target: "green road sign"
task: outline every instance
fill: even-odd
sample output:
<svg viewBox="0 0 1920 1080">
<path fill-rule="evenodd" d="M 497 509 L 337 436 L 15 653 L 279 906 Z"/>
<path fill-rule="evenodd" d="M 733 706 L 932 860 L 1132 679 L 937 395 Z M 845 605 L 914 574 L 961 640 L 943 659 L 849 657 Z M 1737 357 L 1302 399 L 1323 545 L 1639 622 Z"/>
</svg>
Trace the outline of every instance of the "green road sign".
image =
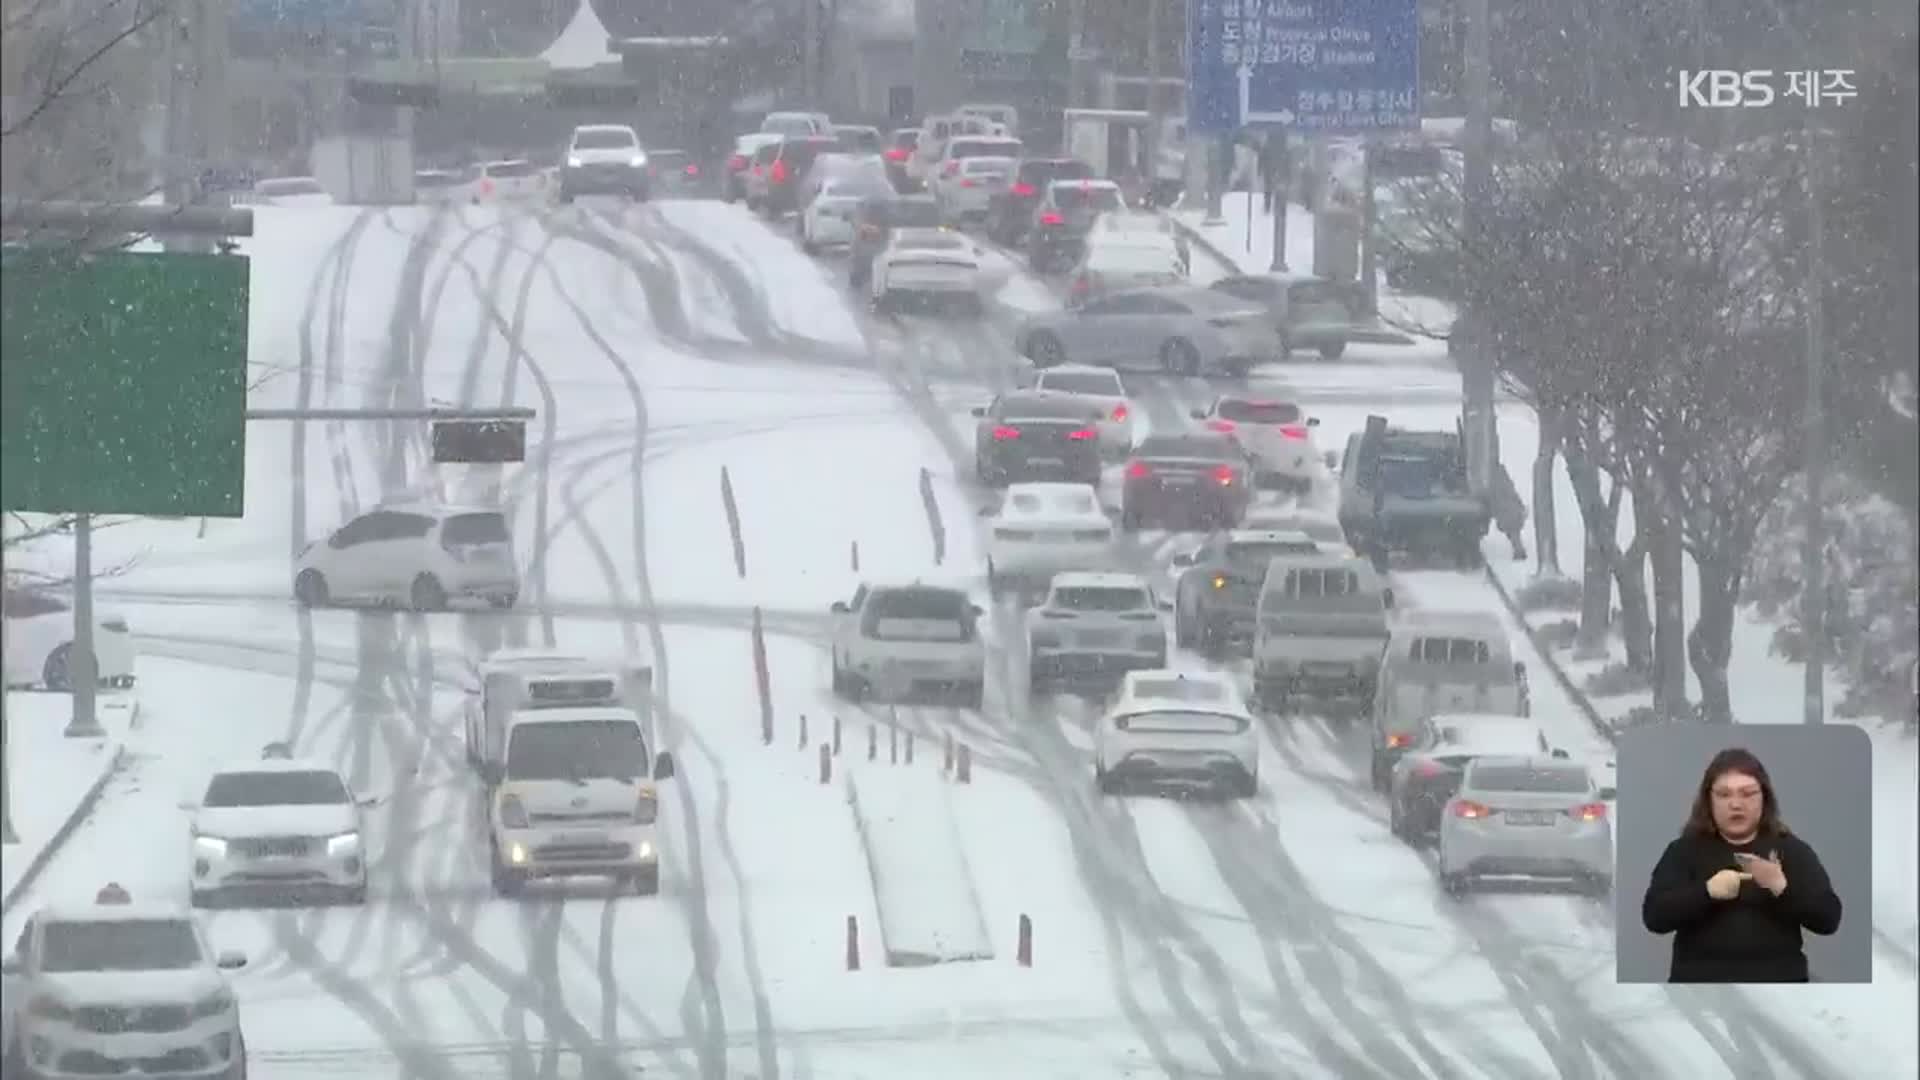
<svg viewBox="0 0 1920 1080">
<path fill-rule="evenodd" d="M 0 508 L 28 512 L 240 517 L 243 512 L 249 260 L 241 256 L 111 252 L 79 258 L 67 251 L 16 249 L 0 254 Z"/>
</svg>

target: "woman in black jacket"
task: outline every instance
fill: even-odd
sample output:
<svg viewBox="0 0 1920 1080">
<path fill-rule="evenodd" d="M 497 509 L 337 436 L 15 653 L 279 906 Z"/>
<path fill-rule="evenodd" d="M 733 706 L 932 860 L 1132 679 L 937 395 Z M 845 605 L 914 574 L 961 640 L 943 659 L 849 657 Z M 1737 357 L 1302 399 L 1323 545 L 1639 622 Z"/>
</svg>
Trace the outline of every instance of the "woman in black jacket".
<svg viewBox="0 0 1920 1080">
<path fill-rule="evenodd" d="M 1669 844 L 1654 869 L 1643 902 L 1643 923 L 1652 934 L 1674 934 L 1669 981 L 1676 983 L 1761 983 L 1810 981 L 1802 929 L 1829 936 L 1839 928 L 1843 908 L 1816 853 L 1782 823 L 1777 797 L 1766 769 L 1751 752 L 1737 748 L 1720 751 L 1705 768 L 1684 832 Z"/>
</svg>

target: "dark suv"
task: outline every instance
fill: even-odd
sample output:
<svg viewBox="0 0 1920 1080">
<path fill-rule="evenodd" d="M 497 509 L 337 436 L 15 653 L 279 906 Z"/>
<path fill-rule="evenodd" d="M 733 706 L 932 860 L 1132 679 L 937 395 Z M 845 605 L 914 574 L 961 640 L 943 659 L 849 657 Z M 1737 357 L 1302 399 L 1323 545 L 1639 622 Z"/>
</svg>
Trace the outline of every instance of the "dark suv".
<svg viewBox="0 0 1920 1080">
<path fill-rule="evenodd" d="M 1172 562 L 1176 572 L 1175 641 L 1179 647 L 1198 647 L 1214 655 L 1230 645 L 1244 645 L 1252 639 L 1259 596 L 1272 559 L 1292 555 L 1316 555 L 1320 549 L 1314 542 L 1271 531 L 1248 530 L 1215 531 L 1197 550 L 1176 554 Z"/>
<path fill-rule="evenodd" d="M 759 207 L 769 218 L 777 218 L 784 214 L 798 209 L 798 190 L 809 169 L 821 153 L 842 152 L 843 146 L 837 139 L 830 137 L 802 137 L 783 140 L 768 164 L 765 195 Z"/>
<path fill-rule="evenodd" d="M 1020 161 L 1008 191 L 992 195 L 989 203 L 987 223 L 988 236 L 996 243 L 1007 246 L 1017 245 L 1024 239 L 1036 216 L 1035 210 L 1052 181 L 1090 179 L 1095 175 L 1090 164 L 1075 158 L 1031 158 Z"/>
<path fill-rule="evenodd" d="M 1188 432 L 1168 435 L 1151 435 L 1139 443 L 1128 463 L 1123 486 L 1122 528 L 1133 532 L 1152 522 L 1178 528 L 1227 528 L 1239 523 L 1250 500 L 1251 462 L 1232 436 L 1210 432 Z"/>
<path fill-rule="evenodd" d="M 998 485 L 1027 480 L 1058 480 L 1099 485 L 1102 465 L 1097 428 L 1103 412 L 1080 397 L 1045 391 L 1019 391 L 998 396 L 990 405 L 972 410 L 978 421 L 976 436 L 976 475 L 983 484 Z"/>
<path fill-rule="evenodd" d="M 1082 255 L 1086 236 L 1100 213 L 1125 210 L 1125 202 L 1119 187 L 1110 180 L 1082 180 L 1050 182 L 1042 191 L 1027 238 L 1029 265 L 1034 272 L 1043 273 L 1072 266 Z"/>
</svg>

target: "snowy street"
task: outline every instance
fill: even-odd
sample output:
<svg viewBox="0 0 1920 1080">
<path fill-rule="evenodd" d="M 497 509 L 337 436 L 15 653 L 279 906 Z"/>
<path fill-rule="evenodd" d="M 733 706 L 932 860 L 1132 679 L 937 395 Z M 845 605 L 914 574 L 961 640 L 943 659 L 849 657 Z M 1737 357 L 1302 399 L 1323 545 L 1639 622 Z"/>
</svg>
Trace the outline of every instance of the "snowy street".
<svg viewBox="0 0 1920 1080">
<path fill-rule="evenodd" d="M 244 519 L 128 522 L 100 531 L 95 562 L 122 569 L 98 588 L 137 641 L 140 716 L 98 804 L 4 916 L 8 942 L 38 905 L 120 882 L 135 894 L 187 897 L 183 810 L 211 769 L 283 740 L 371 796 L 368 904 L 205 912 L 208 938 L 250 959 L 234 979 L 255 1077 L 685 1077 L 1276 1076 L 1412 1078 L 1888 1077 L 1914 1073 L 1915 972 L 1882 965 L 1876 985 L 1767 990 L 1619 985 L 1614 978 L 1613 901 L 1538 889 L 1450 898 L 1436 883 L 1432 856 L 1391 835 L 1361 727 L 1335 718 L 1264 716 L 1257 797 L 1226 805 L 1102 796 L 1093 784 L 1093 702 L 1029 692 L 1020 608 L 988 598 L 972 410 L 1021 379 L 1011 333 L 1023 314 L 1056 306 L 1058 287 L 988 250 L 1000 281 L 981 319 L 872 315 L 836 257 L 807 258 L 791 233 L 719 201 L 582 201 L 530 208 L 258 208 L 250 240 L 256 407 L 518 405 L 535 408 L 524 466 L 432 466 L 421 423 L 252 422 Z M 663 888 L 653 897 L 617 894 L 595 879 L 534 884 L 520 900 L 490 890 L 483 787 L 463 757 L 462 721 L 484 656 L 514 645 L 649 656 L 678 775 L 661 787 Z M 509 506 L 522 583 L 517 607 L 428 614 L 296 607 L 289 560 L 362 511 L 406 494 Z M 852 706 L 829 690 L 829 606 L 873 578 L 961 582 L 990 613 L 984 708 Z M 1403 427 L 1453 430 L 1460 380 L 1436 341 L 1258 367 L 1247 382 L 1318 417 L 1318 448 L 1337 450 L 1376 413 Z M 847 794 L 866 777 L 866 800 L 935 809 L 961 881 L 933 891 L 924 916 L 982 927 L 991 957 L 917 968 L 888 966 L 869 836 Z M 1498 611 L 1532 672 L 1533 715 L 1556 745 L 1604 770 L 1612 756 L 1480 572 L 1416 571 L 1394 582 L 1407 607 Z M 1226 382 L 1127 373 L 1145 430 L 1185 428 Z M 1160 581 L 1200 535 L 1146 531 L 1119 541 L 1121 567 Z M 763 744 L 749 627 L 763 623 L 775 730 Z M 1525 462 L 1538 439 L 1524 405 L 1501 403 L 1501 444 Z M 971 755 L 970 783 L 943 767 L 949 743 Z M 722 494 L 723 475 L 739 518 L 741 574 Z M 1196 280 L 1230 271 L 1196 248 Z M 1032 923 L 1032 966 L 1017 962 L 1023 917 Z M 1496 533 L 1484 552 L 1503 575 L 1509 551 Z M 837 741 L 830 780 L 821 783 L 819 747 Z M 1200 670 L 1211 662 L 1181 649 L 1171 666 Z"/>
</svg>

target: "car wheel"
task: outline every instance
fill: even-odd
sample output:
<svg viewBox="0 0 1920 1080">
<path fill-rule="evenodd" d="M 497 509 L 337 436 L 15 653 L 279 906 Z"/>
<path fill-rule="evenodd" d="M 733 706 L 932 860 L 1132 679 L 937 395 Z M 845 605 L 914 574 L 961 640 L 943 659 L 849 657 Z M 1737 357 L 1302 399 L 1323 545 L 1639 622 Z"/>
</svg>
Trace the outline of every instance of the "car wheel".
<svg viewBox="0 0 1920 1080">
<path fill-rule="evenodd" d="M 1401 802 L 1398 798 L 1394 798 L 1390 800 L 1389 815 L 1389 830 L 1392 835 L 1404 841 L 1410 839 L 1410 830 Z"/>
<path fill-rule="evenodd" d="M 1346 347 L 1345 342 L 1322 345 L 1318 351 L 1323 360 L 1330 361 L 1338 360 L 1343 354 Z"/>
<path fill-rule="evenodd" d="M 962 693 L 960 701 L 961 706 L 977 711 L 983 708 L 985 684 L 983 680 L 968 685 Z"/>
<path fill-rule="evenodd" d="M 217 890 L 205 890 L 195 889 L 190 891 L 190 900 L 191 906 L 197 909 L 211 909 L 220 907 L 220 895 Z"/>
<path fill-rule="evenodd" d="M 46 658 L 43 664 L 42 683 L 47 690 L 57 692 L 69 691 L 71 687 L 71 671 L 72 649 L 71 643 L 62 643 L 54 648 Z"/>
<path fill-rule="evenodd" d="M 804 253 L 810 256 L 816 256 L 820 250 L 820 246 L 811 239 L 803 229 L 802 233 L 801 246 Z"/>
<path fill-rule="evenodd" d="M 415 578 L 410 588 L 409 603 L 412 610 L 419 612 L 433 612 L 444 611 L 448 605 L 448 597 L 444 586 L 432 574 L 422 574 Z"/>
<path fill-rule="evenodd" d="M 1067 350 L 1058 337 L 1051 333 L 1043 331 L 1034 334 L 1028 339 L 1026 353 L 1036 368 L 1043 369 L 1062 365 L 1068 362 Z"/>
<path fill-rule="evenodd" d="M 1191 621 L 1186 615 L 1183 609 L 1177 609 L 1175 613 L 1175 642 L 1177 647 L 1184 648 L 1193 648 L 1196 642 L 1196 638 Z"/>
<path fill-rule="evenodd" d="M 296 578 L 294 590 L 296 602 L 303 608 L 326 607 L 330 601 L 330 591 L 324 575 L 316 570 L 309 569 L 301 572 Z"/>
<path fill-rule="evenodd" d="M 500 897 L 511 898 L 519 896 L 523 891 L 527 881 L 525 872 L 505 866 L 500 859 L 496 848 L 490 856 L 490 876 L 493 892 Z"/>
<path fill-rule="evenodd" d="M 1120 522 L 1122 531 L 1131 533 L 1139 531 L 1144 523 L 1144 515 L 1139 509 L 1123 505 Z"/>
<path fill-rule="evenodd" d="M 660 875 L 658 863 L 651 866 L 623 875 L 622 885 L 630 886 L 635 895 L 646 896 L 657 895 L 660 889 Z"/>
<path fill-rule="evenodd" d="M 342 902 L 347 905 L 354 906 L 362 906 L 366 904 L 368 899 L 368 886 L 363 881 L 361 884 L 349 888 L 342 894 Z"/>
<path fill-rule="evenodd" d="M 1439 880 L 1442 890 L 1449 896 L 1455 898 L 1462 898 L 1469 892 L 1471 887 L 1469 878 L 1465 874 L 1459 873 L 1442 872 L 1439 876 Z"/>
<path fill-rule="evenodd" d="M 1257 773 L 1237 774 L 1231 782 L 1229 788 L 1230 794 L 1237 798 L 1252 798 L 1258 796 L 1259 782 Z"/>
<path fill-rule="evenodd" d="M 1169 374 L 1185 376 L 1198 375 L 1200 366 L 1200 357 L 1196 348 L 1184 339 L 1175 338 L 1167 341 L 1161 348 L 1161 360 L 1164 370 Z"/>
<path fill-rule="evenodd" d="M 1390 787 L 1390 773 L 1385 758 L 1376 752 L 1371 756 L 1370 769 L 1370 778 L 1373 789 L 1377 792 L 1386 793 Z"/>
</svg>

